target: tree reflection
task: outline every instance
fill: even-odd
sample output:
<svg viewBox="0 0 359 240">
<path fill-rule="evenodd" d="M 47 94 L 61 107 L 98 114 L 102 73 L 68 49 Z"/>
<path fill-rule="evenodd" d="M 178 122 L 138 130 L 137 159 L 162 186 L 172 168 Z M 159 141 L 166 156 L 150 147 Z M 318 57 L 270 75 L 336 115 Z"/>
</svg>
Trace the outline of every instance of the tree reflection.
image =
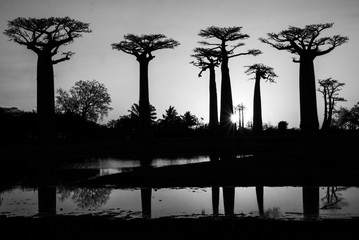
<svg viewBox="0 0 359 240">
<path fill-rule="evenodd" d="M 141 188 L 141 200 L 142 212 L 143 218 L 151 218 L 151 204 L 152 188 Z"/>
<path fill-rule="evenodd" d="M 262 218 L 264 215 L 264 187 L 262 186 L 257 186 L 255 187 L 256 191 L 257 201 L 259 213 L 259 214 Z"/>
<path fill-rule="evenodd" d="M 230 216 L 234 215 L 234 209 L 235 191 L 235 187 L 223 187 L 223 193 L 224 211 L 226 216 Z"/>
<path fill-rule="evenodd" d="M 323 207 L 320 209 L 340 209 L 343 207 L 348 205 L 348 204 L 342 196 L 342 191 L 344 191 L 348 189 L 346 187 L 328 186 L 326 190 L 326 195 L 320 199 L 323 203 Z"/>
<path fill-rule="evenodd" d="M 265 211 L 264 216 L 268 218 L 277 218 L 281 217 L 282 214 L 279 207 L 272 207 L 274 208 L 270 208 Z"/>
<path fill-rule="evenodd" d="M 303 209 L 304 217 L 306 218 L 310 217 L 309 218 L 313 217 L 315 218 L 319 216 L 319 187 L 304 187 L 302 188 L 303 204 Z"/>
<path fill-rule="evenodd" d="M 71 190 L 63 188 L 58 190 L 58 194 L 60 194 L 60 201 L 64 201 L 66 199 L 71 198 L 73 201 L 78 207 L 83 209 L 90 208 L 99 209 L 102 205 L 106 204 L 110 197 L 111 189 L 109 188 L 79 188 Z"/>
</svg>

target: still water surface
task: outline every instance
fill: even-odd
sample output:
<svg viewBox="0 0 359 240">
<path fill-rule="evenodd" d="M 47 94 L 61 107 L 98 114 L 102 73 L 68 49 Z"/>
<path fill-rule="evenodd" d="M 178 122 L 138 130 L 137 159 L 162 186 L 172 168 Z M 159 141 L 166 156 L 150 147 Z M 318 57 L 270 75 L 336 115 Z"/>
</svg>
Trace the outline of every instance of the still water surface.
<svg viewBox="0 0 359 240">
<path fill-rule="evenodd" d="M 7 190 L 0 191 L 0 216 L 13 217 L 17 216 L 36 217 L 43 215 L 90 215 L 99 216 L 104 215 L 119 218 L 131 219 L 136 218 L 185 217 L 217 216 L 256 216 L 272 218 L 303 219 L 307 217 L 324 218 L 344 218 L 359 217 L 359 188 L 353 187 L 328 187 L 312 188 L 295 186 L 279 187 L 223 187 L 189 188 L 135 188 L 127 189 L 105 188 L 65 188 L 61 186 L 29 187 L 24 182 Z M 63 168 L 70 169 L 96 169 L 96 175 L 101 175 L 127 171 L 140 167 L 157 167 L 210 161 L 209 157 L 204 157 L 169 159 L 155 159 L 145 163 L 140 160 L 128 160 L 112 158 L 91 158 L 75 163 L 68 164 Z"/>
<path fill-rule="evenodd" d="M 226 188 L 219 188 L 217 192 L 212 188 L 196 188 L 130 189 L 92 188 L 77 188 L 73 189 L 53 188 L 53 196 L 51 194 L 52 189 L 26 189 L 16 188 L 0 194 L 0 215 L 4 215 L 9 217 L 18 216 L 36 217 L 40 214 L 75 215 L 109 215 L 115 217 L 127 218 L 150 217 L 154 218 L 174 216 L 181 217 L 193 217 L 215 215 L 228 215 L 225 206 L 224 192 Z M 261 214 L 255 187 L 235 187 L 234 191 L 232 211 L 229 211 L 229 215 L 246 216 L 259 216 L 273 218 L 281 218 L 300 219 L 304 217 L 302 187 L 263 187 L 263 210 Z M 359 216 L 359 188 L 352 187 L 348 188 L 338 187 L 335 190 L 327 187 L 319 187 L 319 218 L 346 218 Z M 44 207 L 40 205 L 40 194 L 46 194 L 48 198 Z M 218 193 L 218 204 L 214 203 L 215 193 Z"/>
</svg>

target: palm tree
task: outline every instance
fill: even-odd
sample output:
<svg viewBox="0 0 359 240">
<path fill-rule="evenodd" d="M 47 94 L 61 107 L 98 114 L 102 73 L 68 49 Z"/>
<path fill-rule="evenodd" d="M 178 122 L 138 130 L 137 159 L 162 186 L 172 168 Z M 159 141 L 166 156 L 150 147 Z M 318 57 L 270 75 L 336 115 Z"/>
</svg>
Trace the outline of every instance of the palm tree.
<svg viewBox="0 0 359 240">
<path fill-rule="evenodd" d="M 166 110 L 164 111 L 167 113 L 163 114 L 162 115 L 163 119 L 161 119 L 161 122 L 170 123 L 174 123 L 181 119 L 180 118 L 178 115 L 178 113 L 174 106 L 168 106 L 170 107 Z"/>
<path fill-rule="evenodd" d="M 253 131 L 257 133 L 263 131 L 262 120 L 261 98 L 260 84 L 260 80 L 263 79 L 267 82 L 268 81 L 272 83 L 275 83 L 274 78 L 277 77 L 272 68 L 263 64 L 254 64 L 250 66 L 246 66 L 248 69 L 244 72 L 248 75 L 255 74 L 255 77 L 251 79 L 255 79 L 255 83 L 253 109 Z"/>
</svg>

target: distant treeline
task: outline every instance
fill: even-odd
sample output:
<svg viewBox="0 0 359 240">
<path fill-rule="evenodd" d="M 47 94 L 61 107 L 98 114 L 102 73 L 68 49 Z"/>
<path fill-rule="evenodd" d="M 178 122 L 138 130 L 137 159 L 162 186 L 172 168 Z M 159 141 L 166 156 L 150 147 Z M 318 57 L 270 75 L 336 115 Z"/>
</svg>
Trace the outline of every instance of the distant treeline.
<svg viewBox="0 0 359 240">
<path fill-rule="evenodd" d="M 128 115 L 124 115 L 115 120 L 111 120 L 106 124 L 101 124 L 85 119 L 79 115 L 68 113 L 56 113 L 55 119 L 56 125 L 56 133 L 57 139 L 94 139 L 107 138 L 130 139 L 135 139 L 140 137 L 140 124 L 139 117 L 135 110 L 137 105 L 134 104 Z M 170 137 L 183 138 L 187 137 L 196 138 L 216 137 L 216 130 L 209 128 L 207 124 L 188 111 L 181 115 L 178 114 L 174 107 L 170 106 L 159 120 L 158 120 L 153 108 L 152 119 L 152 135 L 159 138 L 166 137 Z M 38 139 L 38 124 L 36 111 L 27 112 L 14 107 L 10 108 L 0 108 L 0 121 L 1 141 L 14 140 L 25 141 Z M 335 119 L 335 124 L 331 130 L 334 133 L 339 133 L 358 132 L 359 128 L 359 117 L 353 118 L 353 114 L 349 113 L 357 111 L 356 104 L 351 110 L 338 112 Z M 264 123 L 264 131 L 260 134 L 264 136 L 277 135 L 291 135 L 300 134 L 300 130 L 296 128 L 292 128 L 288 129 L 288 123 L 285 121 L 281 121 L 276 125 L 272 125 L 268 123 Z M 236 129 L 237 136 L 257 135 L 252 130 L 252 126 L 250 121 L 245 128 L 240 127 Z M 344 120 L 349 115 L 348 121 Z"/>
</svg>

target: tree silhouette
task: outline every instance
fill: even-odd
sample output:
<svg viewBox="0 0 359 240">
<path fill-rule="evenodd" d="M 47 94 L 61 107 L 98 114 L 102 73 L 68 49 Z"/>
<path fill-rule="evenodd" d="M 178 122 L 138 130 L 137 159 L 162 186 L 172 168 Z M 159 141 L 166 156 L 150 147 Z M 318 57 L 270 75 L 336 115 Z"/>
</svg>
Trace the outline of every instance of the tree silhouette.
<svg viewBox="0 0 359 240">
<path fill-rule="evenodd" d="M 307 25 L 303 28 L 301 28 L 290 26 L 288 30 L 284 30 L 278 33 L 268 33 L 268 39 L 260 38 L 261 42 L 268 44 L 279 50 L 286 50 L 291 53 L 299 56 L 299 59 L 293 58 L 294 62 L 300 63 L 299 77 L 300 95 L 300 127 L 303 131 L 310 132 L 316 131 L 319 129 L 319 125 L 317 112 L 315 78 L 314 67 L 313 61 L 316 57 L 324 55 L 330 52 L 335 48 L 347 42 L 349 37 L 343 37 L 339 35 L 335 35 L 331 37 L 326 37 L 318 38 L 322 31 L 332 27 L 334 23 L 326 23 L 324 24 L 317 24 Z M 325 50 L 320 48 L 325 47 Z"/>
<path fill-rule="evenodd" d="M 198 76 L 201 77 L 202 72 L 209 69 L 209 99 L 210 97 L 209 106 L 210 104 L 209 111 L 209 128 L 213 129 L 218 126 L 218 113 L 217 96 L 217 92 L 215 76 L 215 68 L 219 66 L 221 53 L 217 49 L 201 48 L 195 48 L 192 57 L 196 58 L 196 61 L 191 62 L 194 66 L 199 67 L 201 70 Z"/>
<path fill-rule="evenodd" d="M 254 80 L 255 80 L 254 98 L 253 107 L 253 131 L 257 133 L 261 132 L 263 130 L 262 121 L 261 97 L 260 84 L 260 80 L 263 79 L 272 83 L 275 83 L 274 78 L 277 77 L 272 68 L 263 64 L 254 64 L 250 66 L 246 66 L 248 69 L 244 72 L 248 74 L 248 75 L 255 74 Z"/>
<path fill-rule="evenodd" d="M 237 104 L 235 107 L 235 111 L 236 110 L 238 111 L 239 119 L 238 127 L 243 129 L 244 127 L 244 111 L 246 108 L 242 102 L 241 104 Z"/>
<path fill-rule="evenodd" d="M 161 122 L 170 123 L 174 123 L 179 121 L 180 120 L 180 116 L 179 118 L 178 113 L 174 106 L 169 106 L 169 107 L 166 111 L 165 109 L 165 114 L 162 114 L 162 117 Z"/>
<path fill-rule="evenodd" d="M 341 87 L 345 85 L 345 83 L 341 83 L 337 80 L 335 80 L 331 78 L 327 78 L 327 79 L 318 80 L 319 87 L 318 90 L 323 95 L 324 103 L 324 117 L 322 126 L 322 130 L 327 130 L 331 127 L 333 115 L 333 113 L 335 106 L 336 102 L 342 101 L 346 101 L 344 98 L 338 97 L 338 93 L 341 89 Z"/>
<path fill-rule="evenodd" d="M 61 88 L 57 90 L 58 96 L 56 96 L 56 107 L 58 112 L 65 113 L 70 113 L 78 115 L 87 120 L 97 122 L 98 119 L 103 119 L 103 116 L 107 116 L 109 111 L 113 109 L 110 106 L 111 100 L 110 96 L 107 91 L 105 85 L 95 80 L 89 81 L 84 81 L 80 80 L 67 92 Z"/>
<path fill-rule="evenodd" d="M 58 53 L 60 46 L 72 43 L 74 39 L 82 37 L 82 33 L 90 33 L 89 24 L 74 20 L 68 17 L 58 18 L 51 17 L 49 18 L 24 18 L 20 17 L 8 22 L 8 27 L 4 32 L 11 40 L 26 47 L 36 53 L 38 57 L 37 66 L 37 109 L 39 120 L 39 133 L 41 138 L 50 138 L 54 137 L 55 131 L 54 123 L 55 113 L 54 79 L 53 65 L 70 59 L 74 53 L 70 51 L 61 53 L 63 56 L 55 60 L 51 59 Z"/>
<path fill-rule="evenodd" d="M 336 117 L 335 121 L 337 126 L 343 129 L 355 130 L 359 129 L 359 102 L 353 106 L 350 110 L 346 108 L 342 107 L 337 111 L 336 112 Z"/>
<path fill-rule="evenodd" d="M 169 38 L 162 34 L 157 34 L 143 35 L 139 36 L 132 34 L 128 34 L 124 36 L 124 40 L 118 43 L 114 43 L 111 45 L 113 49 L 119 50 L 131 55 L 134 55 L 139 63 L 140 67 L 140 89 L 139 98 L 140 120 L 141 134 L 144 139 L 148 139 L 150 135 L 151 130 L 151 123 L 150 108 L 149 97 L 148 74 L 148 67 L 149 63 L 155 56 L 152 55 L 152 52 L 162 49 L 172 49 L 180 44 L 173 39 Z"/>
<path fill-rule="evenodd" d="M 134 103 L 131 107 L 131 109 L 127 111 L 131 114 L 130 115 L 131 118 L 137 120 L 135 121 L 139 121 L 140 117 L 140 111 L 139 104 Z M 150 103 L 150 113 L 151 123 L 154 123 L 157 117 L 156 114 L 156 108 L 152 105 Z"/>
<path fill-rule="evenodd" d="M 233 129 L 233 125 L 231 119 L 232 114 L 233 116 L 233 104 L 229 70 L 228 66 L 228 62 L 230 58 L 246 55 L 257 55 L 261 53 L 261 51 L 256 49 L 248 50 L 247 52 L 239 53 L 234 53 L 235 49 L 244 45 L 242 42 L 238 42 L 233 46 L 228 47 L 229 42 L 240 40 L 244 40 L 250 37 L 249 35 L 241 33 L 242 27 L 220 27 L 212 26 L 200 31 L 198 35 L 207 39 L 211 39 L 214 38 L 221 41 L 218 43 L 210 43 L 206 41 L 201 41 L 200 44 L 207 46 L 213 46 L 213 49 L 219 49 L 221 53 L 221 72 L 222 76 L 221 93 L 220 125 L 224 134 L 228 133 Z"/>
<path fill-rule="evenodd" d="M 189 111 L 187 111 L 182 115 L 180 116 L 182 123 L 186 126 L 184 127 L 190 128 L 198 125 L 199 123 L 199 122 L 198 118 Z"/>
</svg>

